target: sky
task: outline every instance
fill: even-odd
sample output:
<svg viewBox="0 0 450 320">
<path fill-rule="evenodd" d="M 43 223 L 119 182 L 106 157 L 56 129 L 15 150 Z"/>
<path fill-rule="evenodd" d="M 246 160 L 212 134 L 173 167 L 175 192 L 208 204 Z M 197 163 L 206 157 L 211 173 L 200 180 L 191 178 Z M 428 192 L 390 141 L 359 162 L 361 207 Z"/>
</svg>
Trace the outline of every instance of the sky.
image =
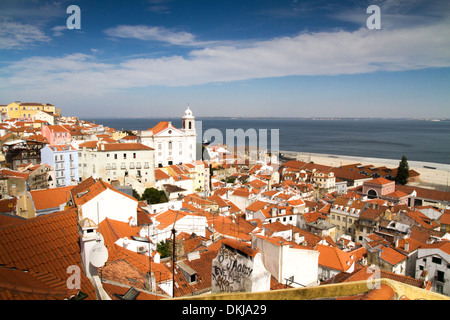
<svg viewBox="0 0 450 320">
<path fill-rule="evenodd" d="M 63 116 L 76 116 L 84 119 L 96 117 L 181 117 L 188 104 L 196 117 L 370 117 L 393 118 L 450 118 L 450 2 L 446 0 L 371 0 L 367 1 L 277 0 L 133 0 L 129 1 L 75 0 L 0 0 L 0 105 L 16 101 L 50 103 L 61 109 Z M 379 15 L 368 9 L 372 4 L 380 8 Z M 70 5 L 78 5 L 79 13 L 67 10 Z M 379 22 L 380 29 L 369 28 L 375 20 Z M 80 28 L 68 28 L 78 23 Z"/>
</svg>

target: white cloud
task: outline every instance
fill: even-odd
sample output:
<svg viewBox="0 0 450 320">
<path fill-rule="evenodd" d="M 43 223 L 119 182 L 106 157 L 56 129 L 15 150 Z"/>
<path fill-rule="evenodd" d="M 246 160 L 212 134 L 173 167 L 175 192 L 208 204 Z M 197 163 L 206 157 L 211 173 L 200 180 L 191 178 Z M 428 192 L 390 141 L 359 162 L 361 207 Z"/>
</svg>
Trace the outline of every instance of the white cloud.
<svg viewBox="0 0 450 320">
<path fill-rule="evenodd" d="M 58 37 L 62 36 L 63 34 L 62 30 L 63 31 L 67 30 L 67 26 L 56 26 L 51 29 L 54 33 L 53 32 L 53 36 Z"/>
<path fill-rule="evenodd" d="M 62 94 L 72 93 L 97 95 L 129 88 L 153 86 L 186 86 L 260 78 L 302 75 L 332 75 L 366 73 L 381 71 L 396 71 L 446 67 L 450 67 L 450 33 L 449 22 L 437 25 L 393 30 L 369 30 L 365 27 L 353 32 L 343 31 L 300 34 L 296 36 L 253 42 L 244 47 L 241 42 L 238 46 L 211 46 L 191 51 L 188 56 L 172 56 L 157 58 L 129 59 L 119 63 L 101 63 L 94 55 L 74 54 L 62 57 L 35 57 L 21 60 L 0 70 L 0 90 L 18 90 L 58 92 Z M 166 34 L 172 43 L 184 43 L 195 40 L 190 36 L 177 38 Z M 161 34 L 156 32 L 155 38 Z"/>
<path fill-rule="evenodd" d="M 12 21 L 8 19 L 2 19 L 0 22 L 0 49 L 23 49 L 31 45 L 34 45 L 38 43 L 47 42 L 51 40 L 38 26 Z"/>
<path fill-rule="evenodd" d="M 121 25 L 116 27 L 105 30 L 105 33 L 110 36 L 116 38 L 129 38 L 150 41 L 155 41 L 166 42 L 175 45 L 191 45 L 196 43 L 194 35 L 190 33 L 181 31 L 181 32 L 173 31 L 163 27 L 139 25 L 135 26 L 125 25 Z"/>
</svg>

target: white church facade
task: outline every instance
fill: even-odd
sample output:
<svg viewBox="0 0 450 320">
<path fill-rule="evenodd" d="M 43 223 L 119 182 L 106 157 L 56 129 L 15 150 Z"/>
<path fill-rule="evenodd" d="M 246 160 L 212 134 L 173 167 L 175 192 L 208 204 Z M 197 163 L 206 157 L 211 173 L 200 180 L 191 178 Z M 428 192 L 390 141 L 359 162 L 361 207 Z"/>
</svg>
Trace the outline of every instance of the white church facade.
<svg viewBox="0 0 450 320">
<path fill-rule="evenodd" d="M 175 128 L 170 121 L 162 121 L 160 122 L 152 128 L 139 132 L 138 137 L 138 142 L 154 149 L 155 167 L 163 167 L 175 164 L 190 163 L 196 160 L 196 139 L 195 118 L 188 106 L 182 118 L 182 129 Z"/>
</svg>

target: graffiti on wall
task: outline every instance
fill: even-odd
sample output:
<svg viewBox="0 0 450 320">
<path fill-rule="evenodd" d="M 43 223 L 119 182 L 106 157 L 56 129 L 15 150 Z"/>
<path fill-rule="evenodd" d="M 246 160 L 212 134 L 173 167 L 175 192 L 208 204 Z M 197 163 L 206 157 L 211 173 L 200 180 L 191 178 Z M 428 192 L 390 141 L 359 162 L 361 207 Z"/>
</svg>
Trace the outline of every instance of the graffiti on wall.
<svg viewBox="0 0 450 320">
<path fill-rule="evenodd" d="M 212 292 L 238 292 L 247 291 L 246 287 L 253 272 L 253 261 L 247 257 L 246 257 L 231 249 L 223 247 L 219 251 L 218 256 L 213 260 L 212 267 Z"/>
</svg>

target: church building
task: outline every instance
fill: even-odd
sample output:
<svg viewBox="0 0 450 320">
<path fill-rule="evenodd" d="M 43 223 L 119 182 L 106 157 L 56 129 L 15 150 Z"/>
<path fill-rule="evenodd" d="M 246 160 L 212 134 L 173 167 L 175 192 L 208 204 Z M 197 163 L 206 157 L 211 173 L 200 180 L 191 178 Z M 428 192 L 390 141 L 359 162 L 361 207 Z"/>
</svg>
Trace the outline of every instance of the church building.
<svg viewBox="0 0 450 320">
<path fill-rule="evenodd" d="M 155 162 L 155 166 L 162 167 L 176 164 L 189 163 L 196 160 L 196 139 L 195 118 L 192 112 L 188 106 L 182 118 L 182 129 L 175 128 L 170 121 L 162 121 L 153 127 L 142 131 L 138 135 L 138 141 L 143 144 L 154 149 Z"/>
</svg>

